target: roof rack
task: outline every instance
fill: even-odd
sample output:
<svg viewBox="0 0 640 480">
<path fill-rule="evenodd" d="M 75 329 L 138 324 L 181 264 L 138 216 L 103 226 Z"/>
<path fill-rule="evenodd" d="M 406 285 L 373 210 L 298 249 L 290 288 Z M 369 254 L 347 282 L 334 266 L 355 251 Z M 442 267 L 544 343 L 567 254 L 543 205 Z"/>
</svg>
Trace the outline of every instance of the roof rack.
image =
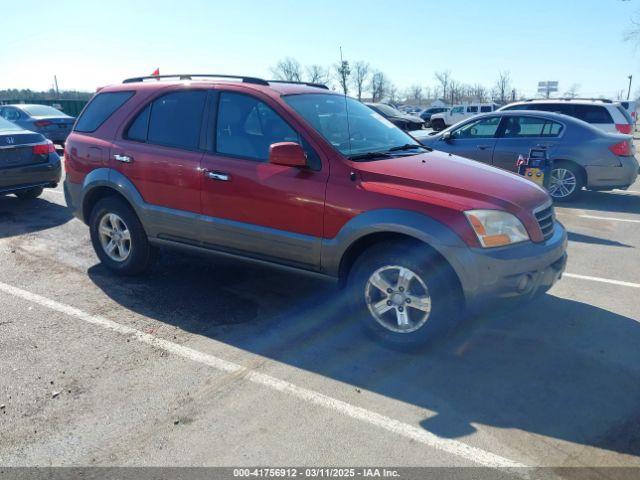
<svg viewBox="0 0 640 480">
<path fill-rule="evenodd" d="M 282 80 L 268 80 L 268 83 L 294 84 L 304 85 L 329 90 L 328 86 L 324 84 L 311 82 L 296 81 Z"/>
<path fill-rule="evenodd" d="M 135 77 L 129 78 L 124 80 L 123 83 L 133 83 L 142 82 L 146 80 L 179 79 L 177 80 L 191 80 L 195 78 L 212 78 L 235 79 L 240 80 L 245 83 L 249 83 L 254 84 L 268 86 L 268 82 L 262 79 L 254 77 L 218 74 L 174 74 L 170 75 L 155 75 Z"/>
<path fill-rule="evenodd" d="M 600 101 L 604 103 L 613 103 L 613 101 L 609 99 L 599 98 L 565 97 L 555 97 L 553 98 L 534 98 L 526 99 L 525 102 L 540 101 L 569 101 L 573 100 L 584 101 Z"/>
</svg>

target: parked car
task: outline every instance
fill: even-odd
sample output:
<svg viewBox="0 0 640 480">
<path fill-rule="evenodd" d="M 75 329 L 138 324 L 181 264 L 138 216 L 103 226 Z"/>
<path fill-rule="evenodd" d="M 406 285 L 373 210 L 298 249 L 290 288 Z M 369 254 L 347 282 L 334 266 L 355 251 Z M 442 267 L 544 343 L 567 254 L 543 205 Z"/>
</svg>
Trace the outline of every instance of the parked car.
<svg viewBox="0 0 640 480">
<path fill-rule="evenodd" d="M 67 141 L 65 197 L 74 214 L 89 225 L 93 246 L 103 264 L 117 274 L 138 274 L 150 267 L 156 247 L 170 247 L 285 265 L 336 279 L 347 291 L 335 305 L 349 304 L 354 315 L 372 332 L 392 343 L 423 343 L 452 327 L 461 310 L 473 309 L 495 297 L 530 297 L 548 289 L 565 270 L 567 234 L 552 214 L 551 198 L 543 189 L 517 175 L 480 165 L 476 162 L 428 149 L 360 102 L 328 90 L 302 84 L 272 83 L 253 77 L 220 78 L 184 75 L 173 77 L 139 77 L 100 90 L 86 106 Z"/>
<path fill-rule="evenodd" d="M 432 115 L 442 113 L 446 113 L 451 109 L 448 107 L 431 107 L 426 109 L 419 113 L 420 118 L 425 122 L 425 126 L 430 126 L 430 123 Z"/>
<path fill-rule="evenodd" d="M 13 194 L 22 199 L 34 199 L 42 193 L 44 188 L 55 188 L 59 182 L 61 175 L 61 166 L 60 159 L 56 153 L 53 144 L 40 134 L 25 130 L 10 122 L 0 118 L 0 195 Z"/>
<path fill-rule="evenodd" d="M 484 113 L 492 112 L 498 109 L 498 105 L 493 103 L 473 103 L 475 104 L 461 105 L 455 105 L 446 112 L 438 113 L 432 115 L 430 121 L 430 125 L 434 130 L 439 131 L 444 129 L 461 121 L 479 114 Z"/>
<path fill-rule="evenodd" d="M 522 102 L 513 103 L 501 108 L 502 111 L 519 110 L 531 110 L 546 111 L 563 114 L 580 119 L 606 132 L 614 133 L 631 134 L 633 121 L 630 116 L 622 106 L 609 100 L 589 99 L 579 99 L 567 98 L 565 99 L 549 99 L 529 100 Z"/>
<path fill-rule="evenodd" d="M 638 119 L 637 110 L 637 102 L 635 101 L 621 101 L 620 103 L 621 105 L 627 112 L 631 118 L 631 122 L 634 127 L 637 123 L 637 117 Z"/>
<path fill-rule="evenodd" d="M 68 115 L 50 106 L 35 104 L 16 104 L 12 105 L 0 105 L 0 117 L 1 117 L 27 130 L 41 134 L 53 142 L 64 146 L 67 137 L 71 131 L 75 118 Z"/>
<path fill-rule="evenodd" d="M 406 131 L 418 130 L 423 128 L 424 123 L 420 117 L 418 117 L 404 113 L 386 104 L 380 103 L 366 103 L 367 106 L 398 127 Z"/>
<path fill-rule="evenodd" d="M 550 195 L 556 200 L 563 201 L 573 200 L 583 187 L 593 190 L 625 189 L 635 182 L 638 174 L 638 162 L 635 157 L 635 149 L 630 136 L 604 132 L 580 120 L 563 115 L 539 111 L 499 111 L 492 114 L 485 114 L 455 125 L 436 135 L 417 138 L 425 145 L 441 151 L 448 152 L 508 170 L 517 171 L 516 162 L 520 154 L 527 155 L 531 148 L 545 148 L 555 164 L 551 173 Z"/>
</svg>

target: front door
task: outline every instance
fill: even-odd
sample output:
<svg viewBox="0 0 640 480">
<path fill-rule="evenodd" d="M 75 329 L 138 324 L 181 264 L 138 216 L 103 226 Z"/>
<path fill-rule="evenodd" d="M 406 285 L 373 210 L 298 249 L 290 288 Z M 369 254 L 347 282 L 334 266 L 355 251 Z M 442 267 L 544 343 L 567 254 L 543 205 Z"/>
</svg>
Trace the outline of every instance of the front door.
<svg viewBox="0 0 640 480">
<path fill-rule="evenodd" d="M 467 158 L 489 164 L 491 164 L 494 147 L 496 143 L 496 136 L 500 122 L 500 117 L 489 117 L 477 120 L 471 120 L 452 131 L 451 136 L 447 141 L 440 139 L 439 144 L 433 145 L 435 149 L 444 151 Z"/>
<path fill-rule="evenodd" d="M 246 253 L 287 263 L 318 267 L 320 263 L 320 251 L 323 227 L 325 193 L 328 176 L 328 165 L 322 165 L 320 158 L 303 137 L 291 127 L 287 121 L 264 101 L 243 93 L 224 91 L 218 94 L 213 151 L 203 157 L 202 212 L 205 217 L 203 240 L 208 246 Z M 290 141 L 301 143 L 310 161 L 306 169 L 270 164 L 268 160 L 270 144 Z"/>
<path fill-rule="evenodd" d="M 512 171 L 517 171 L 517 160 L 519 155 L 527 156 L 531 148 L 546 149 L 551 159 L 558 142 L 558 139 L 562 132 L 563 127 L 560 123 L 542 118 L 527 116 L 506 116 L 494 150 L 493 165 L 497 167 Z"/>
</svg>

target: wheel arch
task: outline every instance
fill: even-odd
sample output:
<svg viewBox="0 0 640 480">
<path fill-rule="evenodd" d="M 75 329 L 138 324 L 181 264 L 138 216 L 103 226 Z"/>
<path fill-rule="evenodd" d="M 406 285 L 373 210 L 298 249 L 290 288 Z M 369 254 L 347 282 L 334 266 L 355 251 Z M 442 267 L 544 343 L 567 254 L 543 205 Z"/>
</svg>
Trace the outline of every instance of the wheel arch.
<svg viewBox="0 0 640 480">
<path fill-rule="evenodd" d="M 96 169 L 86 176 L 82 188 L 81 207 L 80 211 L 82 220 L 86 223 L 88 223 L 93 208 L 97 202 L 103 198 L 110 196 L 116 196 L 120 198 L 132 207 L 134 211 L 139 218 L 144 201 L 134 185 L 123 175 L 118 171 L 106 169 Z"/>
</svg>

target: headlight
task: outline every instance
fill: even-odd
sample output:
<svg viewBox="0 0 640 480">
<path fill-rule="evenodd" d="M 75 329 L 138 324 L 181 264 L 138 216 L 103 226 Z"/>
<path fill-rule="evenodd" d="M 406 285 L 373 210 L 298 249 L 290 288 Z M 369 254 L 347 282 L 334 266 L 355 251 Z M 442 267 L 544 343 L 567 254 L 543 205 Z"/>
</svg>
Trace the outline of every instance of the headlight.
<svg viewBox="0 0 640 480">
<path fill-rule="evenodd" d="M 468 220 L 476 234 L 481 245 L 485 248 L 503 246 L 529 240 L 529 236 L 523 225 L 518 218 L 507 212 L 496 210 L 472 210 L 464 212 Z"/>
</svg>

